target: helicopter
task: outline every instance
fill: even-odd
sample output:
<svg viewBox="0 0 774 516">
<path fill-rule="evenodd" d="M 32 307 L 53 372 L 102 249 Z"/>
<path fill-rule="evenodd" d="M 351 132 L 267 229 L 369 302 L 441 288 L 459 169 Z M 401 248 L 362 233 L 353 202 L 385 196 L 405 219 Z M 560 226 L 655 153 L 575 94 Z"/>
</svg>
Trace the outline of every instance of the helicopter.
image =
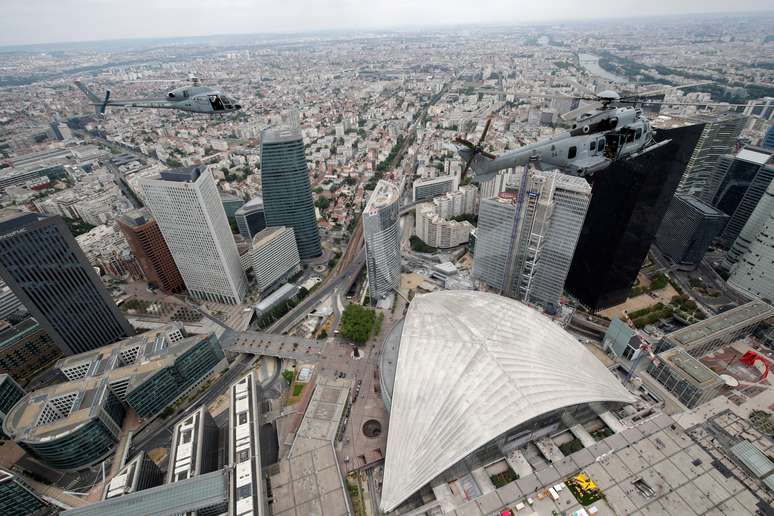
<svg viewBox="0 0 774 516">
<path fill-rule="evenodd" d="M 471 167 L 478 183 L 494 177 L 500 170 L 531 164 L 540 170 L 558 169 L 570 174 L 587 177 L 606 168 L 615 161 L 634 158 L 668 144 L 670 140 L 655 141 L 656 131 L 638 106 L 652 104 L 710 106 L 711 102 L 692 103 L 656 101 L 647 99 L 666 90 L 659 90 L 636 95 L 620 96 L 616 91 L 606 90 L 597 94 L 581 97 L 517 94 L 517 96 L 548 98 L 552 97 L 585 100 L 590 103 L 563 115 L 562 119 L 576 117 L 569 131 L 565 131 L 553 137 L 497 156 L 484 150 L 483 144 L 491 124 L 491 117 L 487 121 L 478 142 L 474 144 L 460 135 L 455 138 L 452 146 L 466 163 L 461 176 L 464 177 Z M 722 103 L 727 107 L 748 105 Z M 679 87 L 671 87 L 667 90 L 699 85 L 695 84 Z"/>
<path fill-rule="evenodd" d="M 158 109 L 175 109 L 188 112 L 210 114 L 223 114 L 240 110 L 242 106 L 234 99 L 213 88 L 202 85 L 200 79 L 195 76 L 189 76 L 190 86 L 183 86 L 170 90 L 165 98 L 129 99 L 111 99 L 111 91 L 107 89 L 103 100 L 78 79 L 74 84 L 86 95 L 95 107 L 97 114 L 104 115 L 107 107 L 145 108 Z M 161 80 L 157 82 L 169 82 Z"/>
</svg>

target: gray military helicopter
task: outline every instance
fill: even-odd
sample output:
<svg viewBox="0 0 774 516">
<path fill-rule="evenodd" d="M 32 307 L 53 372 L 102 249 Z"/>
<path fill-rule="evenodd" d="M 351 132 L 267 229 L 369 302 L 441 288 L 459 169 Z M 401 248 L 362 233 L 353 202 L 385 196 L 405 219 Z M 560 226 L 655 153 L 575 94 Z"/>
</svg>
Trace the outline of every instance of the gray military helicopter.
<svg viewBox="0 0 774 516">
<path fill-rule="evenodd" d="M 476 144 L 459 136 L 453 141 L 455 149 L 466 163 L 462 176 L 472 167 L 477 182 L 485 181 L 496 175 L 498 171 L 531 163 L 540 170 L 558 169 L 571 174 L 586 177 L 604 169 L 617 160 L 633 158 L 667 144 L 670 140 L 656 141 L 655 131 L 639 106 L 653 104 L 709 106 L 711 102 L 693 103 L 653 101 L 652 97 L 666 90 L 661 90 L 622 97 L 614 91 L 607 90 L 591 96 L 581 97 L 558 97 L 585 100 L 591 102 L 562 116 L 566 119 L 575 117 L 571 129 L 549 139 L 525 146 L 498 156 L 484 150 L 483 144 L 491 124 L 491 118 L 487 120 L 481 136 Z M 551 95 L 520 95 L 516 96 L 554 97 Z M 738 106 L 724 103 L 723 106 Z"/>
<path fill-rule="evenodd" d="M 91 90 L 79 80 L 75 81 L 75 85 L 86 95 L 95 107 L 97 114 L 104 115 L 107 107 L 143 108 L 160 109 L 175 109 L 187 112 L 209 114 L 223 114 L 238 111 L 243 107 L 232 98 L 211 87 L 203 86 L 198 76 L 189 77 L 190 85 L 180 87 L 170 90 L 164 98 L 124 99 L 111 99 L 111 91 L 107 90 L 102 100 Z"/>
</svg>

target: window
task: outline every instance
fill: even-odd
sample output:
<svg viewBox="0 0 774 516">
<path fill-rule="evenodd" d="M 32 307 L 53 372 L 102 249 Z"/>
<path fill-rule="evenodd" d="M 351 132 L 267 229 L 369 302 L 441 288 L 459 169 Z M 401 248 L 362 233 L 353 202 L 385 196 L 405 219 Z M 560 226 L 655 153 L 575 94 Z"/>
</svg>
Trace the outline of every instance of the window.
<svg viewBox="0 0 774 516">
<path fill-rule="evenodd" d="M 568 159 L 572 160 L 573 159 L 576 157 L 577 153 L 577 148 L 576 146 L 572 146 L 569 148 L 568 155 Z"/>
<path fill-rule="evenodd" d="M 238 425 L 242 425 L 246 423 L 247 423 L 247 413 L 245 412 L 243 412 L 238 414 Z"/>
<path fill-rule="evenodd" d="M 599 139 L 597 143 L 598 147 L 598 151 L 600 151 L 600 152 L 604 149 L 605 145 L 605 139 L 601 138 L 603 139 Z"/>
<path fill-rule="evenodd" d="M 594 152 L 596 148 L 596 141 L 591 141 L 589 145 L 589 151 Z"/>
<path fill-rule="evenodd" d="M 642 134 L 642 129 L 637 129 L 635 135 L 635 140 L 639 140 L 641 138 Z"/>
</svg>

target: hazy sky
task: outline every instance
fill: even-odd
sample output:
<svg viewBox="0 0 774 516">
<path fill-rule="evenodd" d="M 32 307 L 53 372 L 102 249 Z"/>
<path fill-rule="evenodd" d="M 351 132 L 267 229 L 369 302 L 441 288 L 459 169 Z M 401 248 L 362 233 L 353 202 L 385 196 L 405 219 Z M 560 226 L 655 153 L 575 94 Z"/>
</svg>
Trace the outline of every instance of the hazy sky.
<svg viewBox="0 0 774 516">
<path fill-rule="evenodd" d="M 323 29 L 380 28 L 458 24 L 463 23 L 521 23 L 542 21 L 718 12 L 767 10 L 773 8 L 770 0 L 634 0 L 306 0 L 1 0 L 0 5 L 0 45 L 52 42 L 241 33 L 282 32 L 301 32 Z"/>
</svg>

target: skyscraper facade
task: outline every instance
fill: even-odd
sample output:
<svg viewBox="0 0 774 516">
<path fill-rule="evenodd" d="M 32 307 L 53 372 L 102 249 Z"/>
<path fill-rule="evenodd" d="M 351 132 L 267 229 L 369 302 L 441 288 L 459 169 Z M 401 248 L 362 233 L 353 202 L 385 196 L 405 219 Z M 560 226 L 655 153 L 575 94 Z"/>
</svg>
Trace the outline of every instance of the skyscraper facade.
<svg viewBox="0 0 774 516">
<path fill-rule="evenodd" d="M 251 252 L 252 264 L 257 286 L 262 293 L 274 286 L 281 280 L 288 278 L 300 271 L 300 258 L 292 228 L 278 227 L 268 227 L 254 236 Z"/>
<path fill-rule="evenodd" d="M 116 221 L 148 282 L 169 294 L 181 292 L 185 289 L 185 285 L 167 244 L 164 239 L 158 224 L 148 209 L 144 208 L 130 211 L 118 217 Z"/>
<path fill-rule="evenodd" d="M 231 232 L 215 181 L 210 171 L 199 166 L 168 170 L 153 178 L 143 178 L 140 183 L 148 206 L 157 222 L 190 295 L 201 300 L 230 304 L 240 304 L 247 288 L 247 281 L 242 268 L 238 251 Z"/>
<path fill-rule="evenodd" d="M 666 144 L 633 159 L 616 161 L 606 169 L 596 172 L 592 180 L 592 197 L 567 280 L 566 288 L 583 303 L 593 309 L 599 309 L 623 302 L 627 297 L 651 245 L 704 127 L 701 123 L 673 129 L 660 130 L 658 136 L 660 141 L 670 140 Z"/>
<path fill-rule="evenodd" d="M 546 178 L 537 175 L 532 171 L 522 169 L 515 174 L 513 179 L 497 197 L 483 200 L 480 205 L 476 242 L 476 253 L 472 273 L 473 278 L 484 283 L 490 288 L 509 297 L 522 298 L 523 289 L 527 287 L 533 275 L 537 249 L 547 213 L 547 207 L 539 204 L 541 194 Z M 535 231 L 536 220 L 540 228 Z"/>
<path fill-rule="evenodd" d="M 280 127 L 270 127 L 261 132 L 261 173 L 266 226 L 284 226 L 293 228 L 301 259 L 313 258 L 323 254 L 317 225 L 308 169 L 305 156 L 303 139 L 299 128 L 294 125 Z"/>
<path fill-rule="evenodd" d="M 558 306 L 577 243 L 591 198 L 591 187 L 584 179 L 554 172 L 537 172 L 546 178 L 543 195 L 548 206 L 548 223 L 542 243 L 538 248 L 536 269 L 531 282 L 527 285 L 523 298 L 526 302 L 546 306 Z"/>
<path fill-rule="evenodd" d="M 106 289 L 60 217 L 47 217 L 39 214 L 7 209 L 0 211 L 0 275 L 27 309 L 65 354 L 79 353 L 112 343 L 133 334 L 133 329 L 115 305 Z"/>
<path fill-rule="evenodd" d="M 713 115 L 711 119 L 704 117 L 696 121 L 705 122 L 704 128 L 681 179 L 677 189 L 677 194 L 692 195 L 708 203 L 712 201 L 711 182 L 712 174 L 722 156 L 734 151 L 737 139 L 745 125 L 746 117 L 735 113 L 728 113 L 720 116 Z"/>
<path fill-rule="evenodd" d="M 373 303 L 389 295 L 400 287 L 401 269 L 399 210 L 400 194 L 396 186 L 386 180 L 380 180 L 369 198 L 362 215 L 370 298 Z"/>
<path fill-rule="evenodd" d="M 544 307 L 558 305 L 590 200 L 591 189 L 585 180 L 556 172 L 521 171 L 516 174 L 521 182 L 517 185 L 512 182 L 495 198 L 483 200 L 480 207 L 473 276 L 504 295 Z"/>
<path fill-rule="evenodd" d="M 764 224 L 768 221 L 770 214 L 774 213 L 774 182 L 773 180 L 759 202 L 755 209 L 748 219 L 747 222 L 732 245 L 724 260 L 723 265 L 725 269 L 731 269 L 738 261 L 743 256 L 749 252 L 750 246 L 758 236 Z"/>
<path fill-rule="evenodd" d="M 756 147 L 745 147 L 733 156 L 727 155 L 722 158 L 716 170 L 716 180 L 719 186 L 714 196 L 713 205 L 729 216 L 729 220 L 720 236 L 721 244 L 728 249 L 736 239 L 774 177 L 774 152 Z"/>
<path fill-rule="evenodd" d="M 749 249 L 732 268 L 728 281 L 729 285 L 747 294 L 760 299 L 770 304 L 774 301 L 774 212 L 769 212 L 767 217 L 756 237 L 749 245 Z"/>
<path fill-rule="evenodd" d="M 728 216 L 711 206 L 690 195 L 676 194 L 665 215 L 656 237 L 656 244 L 660 251 L 676 264 L 692 269 L 700 263 L 712 241 L 722 230 L 728 220 Z"/>
<path fill-rule="evenodd" d="M 266 227 L 266 223 L 263 200 L 261 195 L 250 200 L 237 210 L 234 215 L 239 232 L 248 242 L 252 241 L 253 237 Z"/>
<path fill-rule="evenodd" d="M 774 124 L 768 128 L 768 129 L 762 141 L 762 147 L 770 150 L 774 150 Z"/>
</svg>

